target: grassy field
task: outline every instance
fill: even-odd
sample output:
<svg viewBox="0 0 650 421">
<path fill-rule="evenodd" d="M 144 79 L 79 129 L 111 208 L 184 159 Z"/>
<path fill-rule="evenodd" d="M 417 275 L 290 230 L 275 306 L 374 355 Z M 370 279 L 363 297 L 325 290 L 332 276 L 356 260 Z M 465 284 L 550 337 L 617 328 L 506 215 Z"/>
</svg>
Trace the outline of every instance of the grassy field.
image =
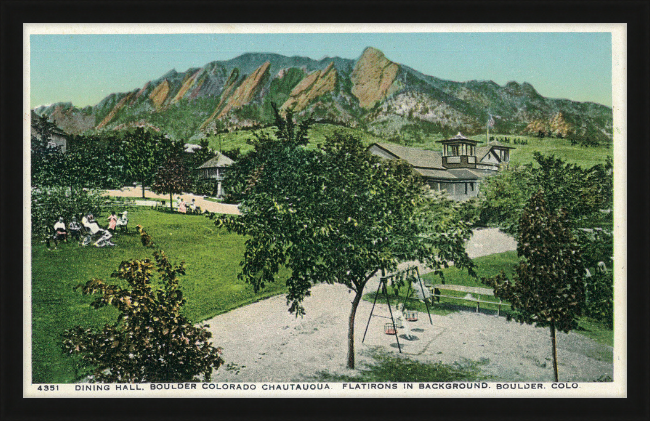
<svg viewBox="0 0 650 421">
<path fill-rule="evenodd" d="M 210 220 L 205 217 L 164 213 L 148 209 L 136 209 L 129 212 L 131 234 L 115 234 L 113 241 L 118 245 L 110 248 L 80 247 L 74 242 L 60 244 L 57 250 L 48 250 L 43 243 L 34 242 L 32 253 L 32 285 L 33 383 L 53 382 L 60 383 L 73 382 L 75 378 L 75 368 L 70 358 L 64 357 L 60 349 L 62 331 L 77 325 L 88 327 L 98 327 L 115 321 L 117 312 L 111 308 L 93 310 L 88 305 L 92 298 L 82 296 L 79 291 L 73 291 L 73 287 L 94 277 L 111 282 L 118 282 L 109 275 L 125 260 L 151 258 L 151 253 L 140 244 L 139 237 L 133 230 L 136 225 L 141 224 L 154 240 L 170 257 L 174 263 L 186 262 L 186 275 L 182 277 L 181 285 L 187 302 L 182 312 L 195 323 L 232 309 L 286 291 L 283 281 L 268 285 L 265 290 L 256 294 L 251 286 L 237 280 L 239 265 L 244 249 L 244 238 L 216 228 Z"/>
<path fill-rule="evenodd" d="M 553 138 L 546 138 L 540 139 L 536 137 L 505 134 L 493 134 L 497 138 L 507 137 L 511 139 L 520 139 L 528 143 L 524 145 L 500 142 L 506 146 L 510 146 L 516 149 L 510 151 L 510 161 L 511 165 L 519 165 L 533 162 L 533 156 L 534 152 L 539 152 L 545 155 L 554 155 L 564 160 L 569 163 L 576 164 L 584 168 L 588 168 L 594 165 L 604 163 L 607 157 L 613 157 L 613 148 L 611 144 L 594 147 L 583 147 L 578 145 L 572 146 L 569 140 Z M 441 145 L 435 142 L 441 138 L 436 137 L 424 139 L 422 143 L 413 144 L 412 146 L 424 149 L 437 150 L 442 150 Z M 467 136 L 479 142 L 478 146 L 483 146 L 485 143 L 485 136 Z"/>
<path fill-rule="evenodd" d="M 497 138 L 507 137 L 511 139 L 517 139 L 527 141 L 525 145 L 509 143 L 504 145 L 516 148 L 511 153 L 511 165 L 518 165 L 533 162 L 533 153 L 552 154 L 563 159 L 569 163 L 574 163 L 586 168 L 597 164 L 604 163 L 607 157 L 613 157 L 613 148 L 611 144 L 594 147 L 583 147 L 578 145 L 572 146 L 569 140 L 553 138 L 541 138 L 530 136 L 493 133 L 491 135 Z M 387 142 L 386 138 L 371 134 L 361 129 L 351 128 L 329 124 L 314 124 L 309 133 L 310 147 L 315 147 L 320 143 L 324 143 L 325 137 L 332 134 L 336 131 L 359 136 L 365 145 L 377 142 Z M 243 153 L 253 148 L 246 142 L 253 137 L 253 131 L 247 130 L 242 130 L 207 138 L 212 149 L 219 150 L 221 138 L 221 150 L 227 150 L 239 147 Z M 444 138 L 441 135 L 437 134 L 422 137 L 422 141 L 409 145 L 417 148 L 433 150 L 442 150 L 441 145 L 435 142 Z M 479 146 L 485 143 L 485 135 L 469 136 L 469 138 L 480 141 Z M 273 133 L 273 128 L 260 129 L 258 132 Z"/>
<path fill-rule="evenodd" d="M 476 266 L 477 278 L 473 278 L 468 275 L 467 271 L 452 267 L 443 270 L 445 282 L 446 284 L 485 288 L 488 287 L 480 282 L 480 278 L 488 278 L 498 274 L 502 269 L 510 278 L 514 271 L 514 266 L 519 262 L 515 251 L 508 252 L 495 254 L 474 259 Z M 604 326 L 596 321 L 584 317 L 579 319 L 578 327 L 575 332 L 586 336 L 600 343 L 613 346 L 613 331 Z M 445 315 L 454 311 L 465 310 L 471 310 L 475 309 L 475 304 L 465 300 L 449 298 L 442 298 L 440 303 L 435 303 L 428 308 L 432 314 Z M 405 304 L 406 308 L 423 312 L 427 311 L 426 305 L 415 299 L 407 299 Z M 442 282 L 439 276 L 430 273 L 422 276 L 422 281 L 428 284 L 437 284 Z M 481 303 L 481 309 L 496 311 L 496 305 Z M 364 300 L 372 302 L 376 296 L 374 291 L 364 295 Z M 453 295 L 461 297 L 466 294 L 453 291 L 444 291 L 444 295 Z M 380 294 L 377 300 L 378 303 L 385 303 L 386 299 Z M 401 288 L 399 298 L 401 302 L 406 292 Z M 493 297 L 481 296 L 481 300 L 497 300 Z M 508 314 L 508 307 L 502 307 L 501 314 Z M 391 296 L 391 304 L 396 305 L 397 301 Z M 395 293 L 389 287 L 389 294 Z"/>
<path fill-rule="evenodd" d="M 485 364 L 485 361 L 463 361 L 452 364 L 434 363 L 423 363 L 393 354 L 375 350 L 372 356 L 375 363 L 359 368 L 359 374 L 353 376 L 332 374 L 328 372 L 321 372 L 316 380 L 331 382 L 459 382 L 467 382 L 489 380 L 489 376 L 481 374 L 480 366 Z"/>
<path fill-rule="evenodd" d="M 362 130 L 329 124 L 314 124 L 309 131 L 310 148 L 314 148 L 319 144 L 324 143 L 326 136 L 332 135 L 336 130 L 346 134 L 352 134 L 360 136 L 364 144 L 368 145 L 375 142 L 383 142 L 381 138 L 368 133 Z M 219 150 L 220 146 L 224 150 L 228 150 L 236 148 L 240 148 L 242 152 L 252 150 L 252 145 L 247 143 L 249 139 L 254 139 L 254 131 L 250 130 L 240 130 L 215 136 L 209 136 L 207 139 L 210 147 L 215 150 Z M 275 129 L 271 127 L 258 130 L 255 132 L 262 133 L 273 134 Z"/>
</svg>

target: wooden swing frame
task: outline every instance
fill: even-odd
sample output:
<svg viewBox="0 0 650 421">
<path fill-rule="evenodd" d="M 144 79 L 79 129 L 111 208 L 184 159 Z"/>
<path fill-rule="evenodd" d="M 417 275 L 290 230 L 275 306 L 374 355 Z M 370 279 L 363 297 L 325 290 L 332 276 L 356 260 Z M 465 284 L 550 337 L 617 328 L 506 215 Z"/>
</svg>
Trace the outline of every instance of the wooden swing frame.
<svg viewBox="0 0 650 421">
<path fill-rule="evenodd" d="M 362 344 L 364 342 L 375 307 L 377 299 L 381 291 L 386 298 L 392 323 L 396 328 L 394 318 L 387 289 L 388 281 L 393 281 L 397 278 L 404 276 L 404 279 L 409 279 L 407 292 L 402 302 L 403 307 L 410 294 L 412 288 L 410 279 L 417 277 L 417 279 L 422 291 L 423 297 L 425 297 L 424 290 L 424 286 L 421 279 L 418 266 L 414 266 L 387 276 L 382 268 L 382 273 L 371 311 L 366 327 L 362 341 Z M 428 304 L 424 298 L 424 300 L 431 325 L 433 324 Z M 402 353 L 401 347 L 398 336 L 397 330 L 395 336 L 399 352 Z M 399 297 L 399 288 L 397 297 Z"/>
</svg>

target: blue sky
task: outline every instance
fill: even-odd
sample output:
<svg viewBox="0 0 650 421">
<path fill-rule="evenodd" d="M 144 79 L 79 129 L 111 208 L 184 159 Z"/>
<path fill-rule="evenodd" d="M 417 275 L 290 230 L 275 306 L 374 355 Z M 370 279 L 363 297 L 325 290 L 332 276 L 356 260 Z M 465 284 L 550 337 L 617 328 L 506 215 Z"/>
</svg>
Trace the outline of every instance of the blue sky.
<svg viewBox="0 0 650 421">
<path fill-rule="evenodd" d="M 358 58 L 365 47 L 371 46 L 379 49 L 392 61 L 409 66 L 425 74 L 456 81 L 479 80 L 492 80 L 501 85 L 509 81 L 527 82 L 533 85 L 541 95 L 552 98 L 565 98 L 578 101 L 589 101 L 612 106 L 612 84 L 611 35 L 607 33 L 510 33 L 369 33 L 289 34 L 161 34 L 87 35 L 30 35 L 30 108 L 55 102 L 70 101 L 77 106 L 94 105 L 110 93 L 131 91 L 162 75 L 172 68 L 182 72 L 191 67 L 199 67 L 216 60 L 227 60 L 247 52 L 271 52 L 289 56 L 296 55 L 318 59 L 337 56 L 352 59 Z"/>
</svg>

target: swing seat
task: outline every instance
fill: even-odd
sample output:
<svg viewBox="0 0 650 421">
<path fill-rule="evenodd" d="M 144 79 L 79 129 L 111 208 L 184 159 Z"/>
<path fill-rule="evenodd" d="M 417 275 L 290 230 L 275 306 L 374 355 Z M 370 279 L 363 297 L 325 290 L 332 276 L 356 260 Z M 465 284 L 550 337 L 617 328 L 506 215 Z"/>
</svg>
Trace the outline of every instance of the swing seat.
<svg viewBox="0 0 650 421">
<path fill-rule="evenodd" d="M 404 312 L 404 316 L 408 322 L 414 322 L 418 320 L 418 312 L 416 311 L 411 311 L 405 310 Z"/>
<path fill-rule="evenodd" d="M 396 335 L 396 328 L 394 324 L 392 323 L 386 323 L 384 326 L 384 330 L 385 334 L 390 335 Z"/>
</svg>

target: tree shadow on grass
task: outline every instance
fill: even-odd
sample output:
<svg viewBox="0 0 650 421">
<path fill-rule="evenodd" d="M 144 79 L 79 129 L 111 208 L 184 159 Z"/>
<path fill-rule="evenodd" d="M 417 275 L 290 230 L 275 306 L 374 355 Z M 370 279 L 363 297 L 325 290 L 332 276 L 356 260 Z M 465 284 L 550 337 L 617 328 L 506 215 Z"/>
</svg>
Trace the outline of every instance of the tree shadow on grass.
<svg viewBox="0 0 650 421">
<path fill-rule="evenodd" d="M 439 382 L 491 380 L 491 377 L 481 373 L 480 366 L 490 361 L 479 362 L 468 360 L 464 360 L 450 364 L 444 364 L 440 362 L 432 363 L 424 363 L 412 360 L 404 356 L 389 353 L 383 350 L 372 350 L 373 364 L 358 368 L 358 374 L 349 375 L 332 373 L 326 371 L 317 373 L 316 381 L 341 382 Z"/>
</svg>

